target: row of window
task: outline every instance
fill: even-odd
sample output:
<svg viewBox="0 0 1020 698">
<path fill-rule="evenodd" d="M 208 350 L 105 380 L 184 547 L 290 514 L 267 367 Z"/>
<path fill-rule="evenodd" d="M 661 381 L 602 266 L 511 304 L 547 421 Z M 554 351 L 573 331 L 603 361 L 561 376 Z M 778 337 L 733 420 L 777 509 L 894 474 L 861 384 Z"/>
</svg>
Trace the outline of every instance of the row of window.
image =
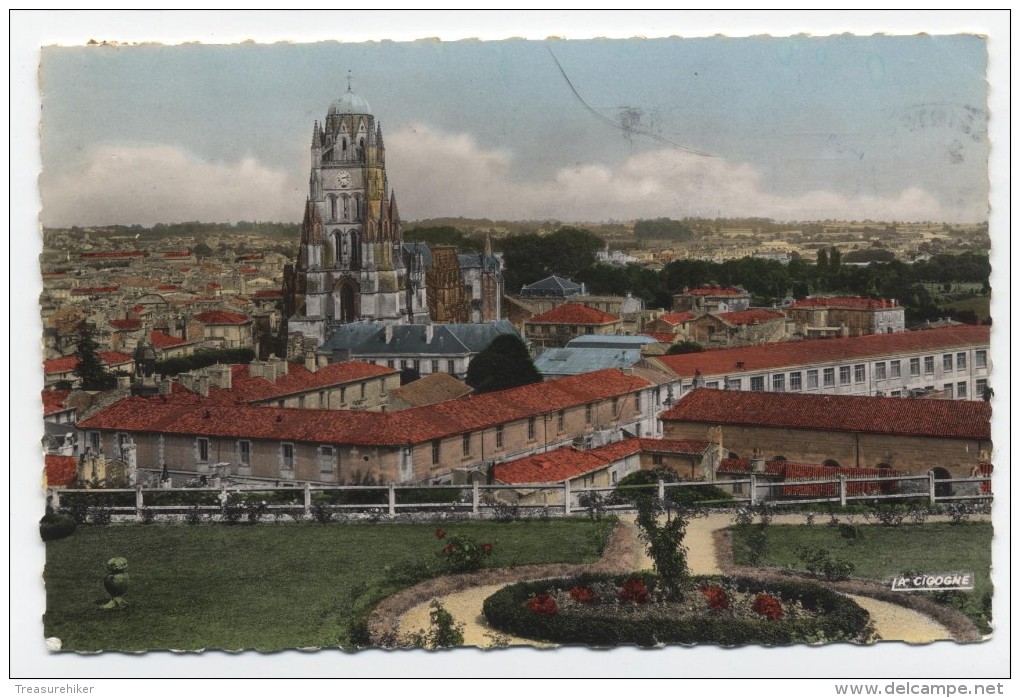
<svg viewBox="0 0 1020 698">
<path fill-rule="evenodd" d="M 399 369 L 404 370 L 411 368 L 420 374 L 422 366 L 422 361 L 417 359 L 411 360 L 401 359 L 399 362 Z M 431 374 L 439 373 L 441 364 L 440 360 L 431 360 L 430 364 Z M 455 360 L 446 360 L 446 373 L 455 374 L 456 372 Z M 385 365 L 390 368 L 396 368 L 398 364 L 397 360 L 391 359 L 385 361 Z M 378 365 L 382 365 L 381 359 Z"/>
<path fill-rule="evenodd" d="M 810 390 L 819 388 L 819 369 L 809 369 L 805 371 L 795 371 L 789 373 L 789 390 L 794 392 L 806 389 Z M 858 384 L 866 382 L 866 363 L 838 367 L 838 385 Z M 874 380 L 894 379 L 902 377 L 902 369 L 901 360 L 880 361 L 874 364 Z M 822 387 L 835 387 L 837 383 L 836 367 L 821 369 Z M 773 374 L 771 390 L 775 392 L 786 392 L 786 374 Z M 922 357 L 909 359 L 909 375 L 913 377 L 921 375 Z M 751 376 L 750 381 L 750 391 L 765 391 L 765 376 Z M 987 367 L 987 350 L 975 350 L 975 366 L 981 368 Z M 955 365 L 958 370 L 966 370 L 967 362 L 967 352 L 960 352 L 955 355 Z M 925 375 L 934 374 L 934 356 L 923 357 Z M 732 390 L 740 390 L 742 386 L 741 378 L 727 379 L 726 388 Z M 953 354 L 945 354 L 943 358 L 944 370 L 952 371 Z M 718 387 L 716 383 L 707 387 Z"/>
</svg>

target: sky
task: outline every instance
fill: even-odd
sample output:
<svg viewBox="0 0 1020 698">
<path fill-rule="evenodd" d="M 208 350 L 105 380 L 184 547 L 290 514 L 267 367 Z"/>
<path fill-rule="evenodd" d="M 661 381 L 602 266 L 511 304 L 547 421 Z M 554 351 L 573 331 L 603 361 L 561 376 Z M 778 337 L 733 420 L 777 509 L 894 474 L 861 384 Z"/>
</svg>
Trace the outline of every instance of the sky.
<svg viewBox="0 0 1020 698">
<path fill-rule="evenodd" d="M 992 140 L 993 363 L 997 377 L 992 429 L 997 454 L 1009 455 L 1009 132 L 1008 15 L 980 12 L 864 12 L 708 12 L 298 13 L 13 13 L 11 20 L 10 321 L 6 328 L 11 367 L 38 366 L 40 337 L 38 255 L 41 250 L 39 184 L 46 199 L 45 224 L 151 223 L 160 220 L 296 220 L 305 196 L 311 126 L 346 87 L 347 71 L 384 126 L 389 174 L 406 221 L 438 215 L 471 215 L 599 219 L 721 213 L 806 218 L 808 201 L 835 217 L 909 218 L 902 208 L 888 216 L 877 210 L 901 199 L 941 209 L 929 217 L 984 220 L 984 156 L 962 136 L 960 105 L 982 107 L 990 88 Z M 885 646 L 861 663 L 857 648 L 741 649 L 739 660 L 720 648 L 635 649 L 426 653 L 320 653 L 67 656 L 48 654 L 38 634 L 45 601 L 38 574 L 45 561 L 36 526 L 43 503 L 37 472 L 41 375 L 37 370 L 14 370 L 8 375 L 12 433 L 32 437 L 11 439 L 11 491 L 36 495 L 12 497 L 9 521 L 11 545 L 11 676 L 87 677 L 105 695 L 135 695 L 154 687 L 120 677 L 450 676 L 499 677 L 799 676 L 797 682 L 754 684 L 762 696 L 807 696 L 831 691 L 832 681 L 810 681 L 808 676 L 1002 676 L 1010 655 L 1009 623 L 981 645 Z M 839 36 L 845 33 L 898 35 L 976 33 L 990 36 L 990 83 L 985 86 L 982 42 L 922 39 L 874 48 L 875 40 L 830 41 L 822 52 L 805 39 L 745 42 L 742 51 L 728 53 L 675 42 L 548 43 L 592 113 L 574 97 L 547 50 L 544 38 L 796 35 Z M 41 51 L 45 45 L 83 46 L 89 39 L 171 43 L 376 41 L 369 45 L 236 47 L 200 56 L 196 47 L 146 62 L 122 48 Z M 526 38 L 536 43 L 516 48 L 503 44 L 409 47 L 385 45 L 435 36 L 449 40 Z M 995 560 L 1009 560 L 1008 508 L 996 507 Z M 615 127 L 628 107 L 638 110 L 643 138 Z M 594 695 L 617 693 L 621 684 L 599 681 L 574 687 Z M 1008 565 L 996 565 L 992 575 L 998 589 L 1009 589 Z M 997 471 L 1004 493 L 1010 489 L 1008 462 Z M 1008 595 L 997 593 L 996 613 L 1006 618 Z M 710 679 L 690 688 L 719 692 L 719 681 Z M 945 112 L 921 112 L 929 104 L 946 104 Z M 680 146 L 713 155 L 693 157 Z"/>
<path fill-rule="evenodd" d="M 48 47 L 41 52 L 42 222 L 48 226 L 154 223 L 180 221 L 299 220 L 306 197 L 312 124 L 350 84 L 371 106 L 385 133 L 388 174 L 405 221 L 446 216 L 587 221 L 696 216 L 757 216 L 782 220 L 839 219 L 985 221 L 988 214 L 986 41 L 977 35 L 943 35 L 463 41 L 214 45 Z"/>
</svg>

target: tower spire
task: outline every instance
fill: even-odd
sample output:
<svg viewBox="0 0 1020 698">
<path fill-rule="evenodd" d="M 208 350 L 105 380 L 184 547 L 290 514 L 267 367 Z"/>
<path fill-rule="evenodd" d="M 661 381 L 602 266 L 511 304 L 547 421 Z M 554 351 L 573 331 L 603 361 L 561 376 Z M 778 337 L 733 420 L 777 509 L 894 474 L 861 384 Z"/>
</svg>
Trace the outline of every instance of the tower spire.
<svg viewBox="0 0 1020 698">
<path fill-rule="evenodd" d="M 352 92 L 351 80 L 352 78 L 351 73 L 352 73 L 351 69 L 348 69 L 347 80 L 347 92 Z"/>
</svg>

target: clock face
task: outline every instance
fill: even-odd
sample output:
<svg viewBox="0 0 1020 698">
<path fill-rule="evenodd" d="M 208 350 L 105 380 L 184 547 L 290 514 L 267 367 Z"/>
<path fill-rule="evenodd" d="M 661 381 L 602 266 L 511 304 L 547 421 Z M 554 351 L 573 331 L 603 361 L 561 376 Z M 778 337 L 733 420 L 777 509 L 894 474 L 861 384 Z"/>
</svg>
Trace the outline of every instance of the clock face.
<svg viewBox="0 0 1020 698">
<path fill-rule="evenodd" d="M 340 188 L 346 188 L 350 186 L 351 180 L 350 173 L 345 171 L 339 173 L 336 178 L 337 184 Z"/>
</svg>

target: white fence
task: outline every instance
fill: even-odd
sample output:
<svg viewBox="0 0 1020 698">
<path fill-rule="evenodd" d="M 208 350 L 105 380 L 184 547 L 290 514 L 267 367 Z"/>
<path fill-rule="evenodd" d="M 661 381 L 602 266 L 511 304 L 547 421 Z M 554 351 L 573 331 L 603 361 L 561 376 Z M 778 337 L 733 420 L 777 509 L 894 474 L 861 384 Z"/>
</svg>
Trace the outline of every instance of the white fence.
<svg viewBox="0 0 1020 698">
<path fill-rule="evenodd" d="M 260 501 L 259 493 L 265 498 L 265 511 L 311 518 L 317 508 L 339 513 L 368 513 L 392 516 L 408 512 L 457 512 L 479 517 L 498 516 L 514 506 L 519 511 L 537 510 L 564 516 L 585 511 L 633 511 L 634 504 L 619 496 L 623 490 L 653 492 L 661 502 L 671 488 L 723 487 L 735 491 L 735 496 L 716 499 L 701 498 L 694 504 L 704 507 L 765 503 L 772 505 L 833 504 L 844 506 L 857 501 L 889 501 L 926 499 L 930 504 L 966 501 L 992 501 L 991 477 L 936 479 L 933 473 L 913 476 L 849 478 L 845 476 L 824 479 L 771 481 L 755 476 L 732 480 L 684 482 L 597 488 L 572 488 L 569 481 L 551 485 L 391 485 L 326 486 L 309 483 L 291 486 L 224 486 L 215 488 L 49 489 L 49 506 L 56 509 L 73 501 L 106 508 L 111 514 L 142 516 L 145 510 L 154 515 L 193 512 L 216 515 L 224 512 L 229 501 Z M 523 492 L 532 495 L 539 492 L 552 494 L 550 504 L 513 501 Z"/>
</svg>

